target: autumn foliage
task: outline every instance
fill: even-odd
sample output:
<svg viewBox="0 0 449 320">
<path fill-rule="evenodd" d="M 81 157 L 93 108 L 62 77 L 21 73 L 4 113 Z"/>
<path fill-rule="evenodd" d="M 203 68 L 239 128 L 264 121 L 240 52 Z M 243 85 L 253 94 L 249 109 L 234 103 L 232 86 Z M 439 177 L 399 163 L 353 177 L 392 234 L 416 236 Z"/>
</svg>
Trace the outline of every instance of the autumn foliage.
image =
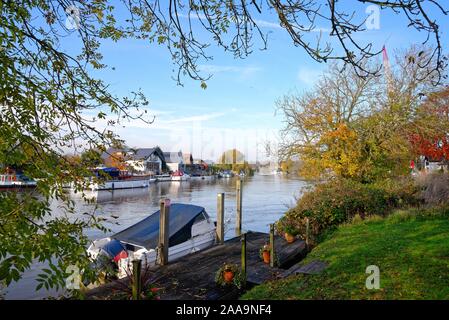
<svg viewBox="0 0 449 320">
<path fill-rule="evenodd" d="M 434 131 L 427 134 L 422 132 L 415 133 L 411 135 L 410 139 L 414 147 L 416 154 L 426 156 L 432 159 L 439 160 L 449 160 L 449 86 L 447 89 L 430 94 L 426 100 L 421 106 L 418 115 L 422 118 L 427 118 L 428 122 L 432 122 L 433 124 Z"/>
</svg>

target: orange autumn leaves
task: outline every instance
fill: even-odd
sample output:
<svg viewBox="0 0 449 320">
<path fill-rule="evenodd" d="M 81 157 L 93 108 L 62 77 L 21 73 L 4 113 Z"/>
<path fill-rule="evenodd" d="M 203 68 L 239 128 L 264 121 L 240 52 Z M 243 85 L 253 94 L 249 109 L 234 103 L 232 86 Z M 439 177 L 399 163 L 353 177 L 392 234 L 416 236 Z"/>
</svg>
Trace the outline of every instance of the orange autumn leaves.
<svg viewBox="0 0 449 320">
<path fill-rule="evenodd" d="M 345 177 L 356 177 L 362 170 L 362 165 L 361 160 L 362 154 L 359 145 L 357 132 L 351 129 L 344 123 L 340 123 L 335 130 L 328 131 L 323 134 L 315 146 L 304 149 L 304 165 L 301 173 L 305 176 L 311 177 L 315 176 L 324 171 L 332 172 L 338 176 Z"/>
</svg>

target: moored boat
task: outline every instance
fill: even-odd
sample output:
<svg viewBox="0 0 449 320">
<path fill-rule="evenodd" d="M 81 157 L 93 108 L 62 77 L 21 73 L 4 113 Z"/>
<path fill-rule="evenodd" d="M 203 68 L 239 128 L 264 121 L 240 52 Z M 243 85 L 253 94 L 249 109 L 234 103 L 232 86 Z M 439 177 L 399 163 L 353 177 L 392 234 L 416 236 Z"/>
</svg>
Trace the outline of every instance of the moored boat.
<svg viewBox="0 0 449 320">
<path fill-rule="evenodd" d="M 155 177 L 157 182 L 166 182 L 171 181 L 172 177 L 168 174 L 163 174 L 159 175 L 156 175 Z"/>
<path fill-rule="evenodd" d="M 221 177 L 226 178 L 232 178 L 234 175 L 232 171 L 228 170 L 225 170 L 227 171 L 223 171 L 221 174 Z"/>
<path fill-rule="evenodd" d="M 93 170 L 94 174 L 99 178 L 103 178 L 106 180 L 99 182 L 93 182 L 88 185 L 88 189 L 93 191 L 106 190 L 127 189 L 140 188 L 144 188 L 149 186 L 149 184 L 156 181 L 156 178 L 152 175 L 134 175 L 126 171 L 120 171 L 119 169 L 111 167 L 100 167 Z"/>
<path fill-rule="evenodd" d="M 125 277 L 130 273 L 132 261 L 136 259 L 141 260 L 143 267 L 154 265 L 156 261 L 159 233 L 159 227 L 160 211 L 157 211 L 141 221 L 109 237 L 93 241 L 87 250 L 90 257 L 93 261 L 99 261 L 103 259 L 117 271 L 117 277 L 121 278 Z M 187 204 L 174 204 L 170 205 L 169 224 L 169 262 L 193 252 L 201 250 L 211 246 L 215 240 L 215 224 L 211 220 L 203 207 Z"/>
<path fill-rule="evenodd" d="M 174 181 L 185 181 L 190 179 L 190 175 L 188 175 L 188 174 L 178 170 L 179 171 L 175 171 L 171 176 L 171 180 Z"/>
<path fill-rule="evenodd" d="M 33 188 L 37 185 L 36 181 L 30 179 L 23 175 L 11 173 L 13 174 L 1 174 L 0 177 L 0 188 Z"/>
<path fill-rule="evenodd" d="M 137 179 L 115 180 L 108 180 L 101 183 L 91 183 L 88 188 L 93 191 L 106 190 L 126 189 L 141 188 L 145 188 L 149 186 L 150 182 L 151 181 L 147 178 L 148 179 Z"/>
</svg>

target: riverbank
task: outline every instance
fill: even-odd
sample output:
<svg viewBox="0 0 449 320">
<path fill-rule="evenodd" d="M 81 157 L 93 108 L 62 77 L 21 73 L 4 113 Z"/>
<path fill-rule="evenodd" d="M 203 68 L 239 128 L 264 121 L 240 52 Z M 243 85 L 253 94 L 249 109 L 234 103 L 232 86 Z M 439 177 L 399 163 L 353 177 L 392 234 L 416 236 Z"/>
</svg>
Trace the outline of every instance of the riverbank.
<svg viewBox="0 0 449 320">
<path fill-rule="evenodd" d="M 75 202 L 76 210 L 71 217 L 81 219 L 85 217 L 84 212 L 94 212 L 98 218 L 105 219 L 102 224 L 111 231 L 105 233 L 97 229 L 86 229 L 85 234 L 92 240 L 104 237 L 117 232 L 140 221 L 159 209 L 160 200 L 164 198 L 170 198 L 173 203 L 185 203 L 196 204 L 204 207 L 212 220 L 216 220 L 217 198 L 217 193 L 225 193 L 225 219 L 230 227 L 226 229 L 225 238 L 229 239 L 235 236 L 234 232 L 236 209 L 236 178 L 228 179 L 200 180 L 187 181 L 182 183 L 172 182 L 151 184 L 149 188 L 129 189 L 110 191 L 99 191 L 94 193 L 95 199 L 94 203 L 85 203 L 79 194 L 70 193 L 71 199 Z M 270 223 L 277 221 L 289 207 L 294 206 L 296 199 L 300 197 L 303 189 L 308 183 L 298 178 L 282 175 L 256 176 L 243 178 L 243 216 L 242 229 L 263 232 L 267 232 Z M 13 283 L 2 291 L 6 299 L 43 299 L 49 296 L 55 297 L 64 294 L 63 290 L 34 290 L 38 284 L 36 279 L 47 265 L 36 261 L 31 269 L 23 274 L 21 280 Z M 61 208 L 61 202 L 54 200 L 51 204 L 52 216 L 60 216 L 66 214 Z M 270 196 L 266 197 L 268 189 Z"/>
<path fill-rule="evenodd" d="M 336 230 L 326 235 L 323 241 L 318 244 L 300 264 L 304 265 L 316 260 L 325 262 L 328 266 L 322 273 L 313 275 L 307 274 L 294 275 L 282 280 L 274 281 L 255 287 L 244 295 L 241 299 L 449 299 L 449 235 L 449 209 L 435 209 L 419 209 L 399 210 L 385 218 L 376 216 L 363 220 L 357 219 L 350 223 L 339 226 Z M 368 290 L 365 285 L 368 275 L 365 271 L 368 265 L 377 265 L 380 271 L 380 288 Z"/>
</svg>

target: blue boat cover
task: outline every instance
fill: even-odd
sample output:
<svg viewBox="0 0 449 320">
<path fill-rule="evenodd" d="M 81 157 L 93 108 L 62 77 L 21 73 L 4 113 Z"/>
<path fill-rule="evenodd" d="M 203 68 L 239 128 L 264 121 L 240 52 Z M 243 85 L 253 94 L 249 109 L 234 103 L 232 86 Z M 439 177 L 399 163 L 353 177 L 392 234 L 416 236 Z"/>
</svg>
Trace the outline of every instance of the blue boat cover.
<svg viewBox="0 0 449 320">
<path fill-rule="evenodd" d="M 186 241 L 191 237 L 191 229 L 195 220 L 204 213 L 207 219 L 204 208 L 199 206 L 186 204 L 171 204 L 169 214 L 169 247 Z M 116 234 L 111 237 L 122 242 L 138 245 L 146 248 L 147 249 L 154 249 L 158 246 L 159 236 L 160 212 L 159 210 L 141 221 Z"/>
<path fill-rule="evenodd" d="M 125 250 L 124 246 L 122 245 L 120 241 L 114 239 L 110 241 L 104 246 L 102 248 L 109 256 L 113 258 L 118 255 L 121 251 Z"/>
</svg>

